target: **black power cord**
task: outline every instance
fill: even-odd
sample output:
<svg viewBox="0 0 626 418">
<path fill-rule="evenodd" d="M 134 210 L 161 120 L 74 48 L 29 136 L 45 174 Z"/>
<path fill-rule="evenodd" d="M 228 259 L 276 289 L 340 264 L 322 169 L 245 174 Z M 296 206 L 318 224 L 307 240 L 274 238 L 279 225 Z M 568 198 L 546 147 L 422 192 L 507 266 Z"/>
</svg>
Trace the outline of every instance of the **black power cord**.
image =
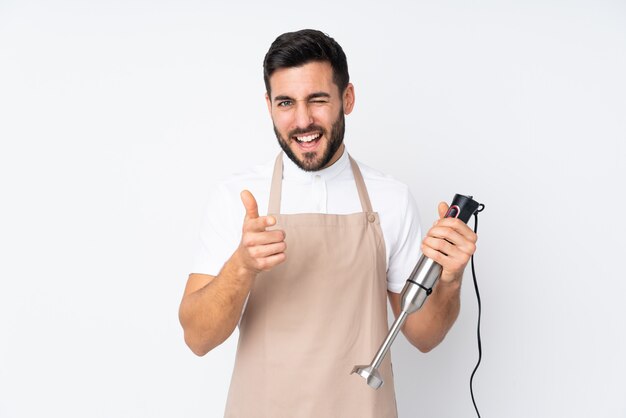
<svg viewBox="0 0 626 418">
<path fill-rule="evenodd" d="M 482 357 L 482 347 L 480 330 L 481 316 L 482 307 L 481 306 L 481 300 L 476 277 L 474 263 L 474 255 L 472 255 L 471 260 L 471 268 L 473 279 L 474 286 L 478 304 L 477 340 L 478 350 L 479 355 L 477 363 L 471 375 L 470 380 L 470 391 L 473 404 L 477 414 L 479 418 L 481 417 L 476 404 L 473 389 L 473 379 L 478 368 L 481 363 Z M 477 210 L 473 214 L 475 219 L 474 228 L 474 233 L 477 233 L 478 225 L 478 213 L 484 210 L 485 205 L 480 204 Z"/>
</svg>

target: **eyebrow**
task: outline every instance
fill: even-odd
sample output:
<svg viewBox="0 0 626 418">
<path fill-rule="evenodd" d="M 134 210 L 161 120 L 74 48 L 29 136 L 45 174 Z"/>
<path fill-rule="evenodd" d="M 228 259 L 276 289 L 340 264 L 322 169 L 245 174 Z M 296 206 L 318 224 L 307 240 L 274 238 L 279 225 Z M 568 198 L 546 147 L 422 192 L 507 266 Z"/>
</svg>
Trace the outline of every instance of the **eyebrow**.
<svg viewBox="0 0 626 418">
<path fill-rule="evenodd" d="M 324 92 L 316 92 L 308 95 L 306 98 L 307 101 L 313 99 L 322 97 L 324 98 L 328 98 L 332 97 L 328 93 Z M 289 100 L 292 101 L 297 101 L 294 99 L 286 95 L 279 95 L 274 98 L 274 102 L 279 101 Z"/>
</svg>

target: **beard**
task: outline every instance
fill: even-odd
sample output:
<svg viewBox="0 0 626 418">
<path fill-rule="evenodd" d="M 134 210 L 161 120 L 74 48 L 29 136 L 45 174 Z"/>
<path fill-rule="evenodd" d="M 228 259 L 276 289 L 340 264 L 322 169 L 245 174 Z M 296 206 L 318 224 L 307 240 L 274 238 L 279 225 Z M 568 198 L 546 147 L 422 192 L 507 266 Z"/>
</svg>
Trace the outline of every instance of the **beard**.
<svg viewBox="0 0 626 418">
<path fill-rule="evenodd" d="M 289 146 L 288 142 L 281 135 L 274 124 L 274 131 L 279 144 L 287 156 L 301 169 L 305 171 L 317 171 L 325 167 L 331 160 L 343 142 L 345 131 L 345 118 L 342 107 L 339 113 L 339 115 L 331 127 L 330 137 L 327 130 L 318 125 L 312 124 L 304 129 L 296 129 L 288 133 L 288 139 L 296 135 L 303 134 L 313 131 L 318 131 L 322 133 L 322 136 L 326 137 L 328 142 L 325 150 L 322 155 L 318 156 L 318 152 L 307 152 L 303 153 L 303 160 L 299 159 Z"/>
</svg>

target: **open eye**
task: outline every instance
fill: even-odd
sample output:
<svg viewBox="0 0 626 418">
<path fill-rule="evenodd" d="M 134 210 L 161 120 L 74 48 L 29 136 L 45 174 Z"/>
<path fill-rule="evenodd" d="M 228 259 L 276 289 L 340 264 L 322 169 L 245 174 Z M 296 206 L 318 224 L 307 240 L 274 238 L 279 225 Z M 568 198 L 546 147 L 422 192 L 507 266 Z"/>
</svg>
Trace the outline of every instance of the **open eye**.
<svg viewBox="0 0 626 418">
<path fill-rule="evenodd" d="M 279 107 L 287 107 L 292 105 L 294 103 L 290 100 L 283 100 L 277 103 L 278 108 Z"/>
</svg>

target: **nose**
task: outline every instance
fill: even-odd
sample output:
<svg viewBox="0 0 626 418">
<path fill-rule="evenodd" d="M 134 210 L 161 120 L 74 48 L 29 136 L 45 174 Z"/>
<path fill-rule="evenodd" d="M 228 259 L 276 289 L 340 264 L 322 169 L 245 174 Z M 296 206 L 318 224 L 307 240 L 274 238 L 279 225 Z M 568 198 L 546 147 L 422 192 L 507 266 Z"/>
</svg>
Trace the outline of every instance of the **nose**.
<svg viewBox="0 0 626 418">
<path fill-rule="evenodd" d="M 304 129 L 310 126 L 313 122 L 312 115 L 308 103 L 304 102 L 298 102 L 296 106 L 295 115 L 295 119 L 296 127 L 300 129 Z"/>
</svg>

